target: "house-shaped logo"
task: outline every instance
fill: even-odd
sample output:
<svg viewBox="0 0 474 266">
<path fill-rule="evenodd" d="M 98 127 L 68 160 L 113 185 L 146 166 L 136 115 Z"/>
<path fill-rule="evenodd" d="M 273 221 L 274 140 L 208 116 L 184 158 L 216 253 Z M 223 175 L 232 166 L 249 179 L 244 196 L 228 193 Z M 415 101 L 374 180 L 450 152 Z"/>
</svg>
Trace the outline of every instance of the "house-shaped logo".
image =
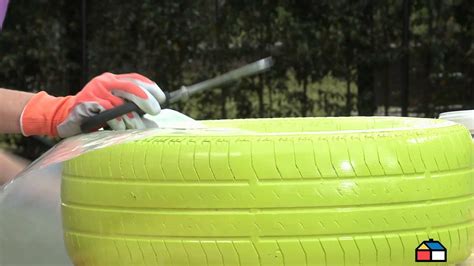
<svg viewBox="0 0 474 266">
<path fill-rule="evenodd" d="M 446 262 L 447 260 L 447 250 L 439 241 L 435 241 L 432 239 L 427 240 L 429 241 L 424 241 L 417 247 L 415 251 L 416 255 L 416 262 Z"/>
</svg>

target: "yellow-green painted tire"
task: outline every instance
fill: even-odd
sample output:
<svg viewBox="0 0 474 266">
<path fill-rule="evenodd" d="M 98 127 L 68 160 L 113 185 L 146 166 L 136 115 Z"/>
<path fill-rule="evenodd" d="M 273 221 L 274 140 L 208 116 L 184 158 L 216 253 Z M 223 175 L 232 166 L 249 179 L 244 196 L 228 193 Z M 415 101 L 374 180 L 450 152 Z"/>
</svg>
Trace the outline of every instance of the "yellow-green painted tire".
<svg viewBox="0 0 474 266">
<path fill-rule="evenodd" d="M 191 132 L 176 134 L 165 134 L 88 153 L 65 163 L 62 187 L 62 211 L 66 246 L 73 262 L 78 265 L 126 265 L 130 264 L 191 265 L 396 265 L 415 264 L 415 249 L 422 241 L 431 238 L 440 241 L 447 249 L 448 263 L 460 263 L 468 257 L 474 244 L 474 178 L 471 136 L 463 126 L 441 120 L 405 118 L 294 118 L 290 119 L 264 119 L 205 121 L 211 127 L 238 128 L 258 132 L 222 133 Z"/>
</svg>

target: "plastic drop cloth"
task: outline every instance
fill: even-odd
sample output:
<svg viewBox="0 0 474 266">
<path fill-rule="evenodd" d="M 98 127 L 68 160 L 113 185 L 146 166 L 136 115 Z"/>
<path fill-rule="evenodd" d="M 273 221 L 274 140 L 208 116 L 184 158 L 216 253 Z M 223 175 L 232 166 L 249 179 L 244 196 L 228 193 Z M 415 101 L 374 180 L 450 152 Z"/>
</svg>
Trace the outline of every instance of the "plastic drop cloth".
<svg viewBox="0 0 474 266">
<path fill-rule="evenodd" d="M 111 131 L 103 131 L 71 137 L 62 141 L 33 163 L 11 182 L 0 188 L 0 265 L 71 265 L 64 246 L 60 208 L 60 189 L 62 162 L 73 158 L 90 151 L 167 132 L 181 132 L 191 130 L 206 130 L 204 125 L 178 112 L 166 108 L 158 116 L 147 116 L 145 117 L 156 122 L 161 128 L 145 130 Z"/>
<path fill-rule="evenodd" d="M 0 265 L 71 265 L 64 246 L 60 208 L 60 189 L 62 162 L 92 150 L 156 135 L 174 133 L 178 134 L 191 131 L 218 133 L 216 134 L 228 133 L 233 134 L 235 130 L 218 129 L 207 129 L 203 124 L 177 112 L 165 109 L 157 116 L 148 116 L 147 118 L 155 121 L 160 127 L 159 129 L 122 131 L 122 132 L 103 131 L 74 137 L 64 140 L 54 147 L 22 173 L 13 181 L 0 189 Z M 240 134 L 243 130 L 237 130 Z"/>
</svg>

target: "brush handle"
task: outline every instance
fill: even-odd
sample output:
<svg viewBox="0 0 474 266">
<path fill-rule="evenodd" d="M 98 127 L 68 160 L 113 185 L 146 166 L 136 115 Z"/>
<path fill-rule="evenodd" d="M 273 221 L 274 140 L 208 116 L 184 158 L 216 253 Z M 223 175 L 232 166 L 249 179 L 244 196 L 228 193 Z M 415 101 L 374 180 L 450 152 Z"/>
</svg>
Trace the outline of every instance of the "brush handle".
<svg viewBox="0 0 474 266">
<path fill-rule="evenodd" d="M 104 127 L 108 124 L 106 122 L 117 118 L 132 112 L 137 112 L 140 116 L 145 114 L 136 104 L 132 102 L 126 101 L 125 103 L 119 106 L 104 111 L 94 116 L 85 118 L 82 123 L 80 127 L 82 133 L 89 133 Z M 168 105 L 169 101 L 169 93 L 165 92 L 166 98 L 166 102 L 160 106 L 164 108 Z"/>
<path fill-rule="evenodd" d="M 142 111 L 135 103 L 131 102 L 125 102 L 124 104 L 111 109 L 106 110 L 94 116 L 86 118 L 84 120 L 80 127 L 82 133 L 88 133 L 104 127 L 108 121 L 112 120 L 118 117 L 120 117 L 128 113 Z"/>
</svg>

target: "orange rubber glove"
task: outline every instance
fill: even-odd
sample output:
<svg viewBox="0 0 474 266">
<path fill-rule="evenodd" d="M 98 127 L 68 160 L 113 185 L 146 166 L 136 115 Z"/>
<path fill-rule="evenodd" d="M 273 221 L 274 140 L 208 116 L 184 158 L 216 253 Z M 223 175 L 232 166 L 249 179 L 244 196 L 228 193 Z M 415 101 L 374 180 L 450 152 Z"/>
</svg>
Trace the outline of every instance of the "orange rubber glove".
<svg viewBox="0 0 474 266">
<path fill-rule="evenodd" d="M 34 135 L 44 135 L 66 137 L 72 136 L 81 133 L 80 129 L 80 125 L 84 118 L 92 116 L 103 111 L 120 105 L 124 103 L 124 99 L 133 102 L 145 112 L 154 115 L 158 114 L 161 110 L 160 103 L 164 103 L 166 99 L 165 95 L 156 83 L 141 75 L 133 73 L 116 75 L 111 73 L 105 73 L 93 79 L 75 96 L 59 97 L 53 97 L 44 92 L 37 93 L 27 104 L 24 109 L 20 119 L 22 132 L 25 136 Z M 108 122 L 108 124 L 113 130 L 136 129 L 142 129 L 147 127 L 147 122 L 140 116 L 134 112 Z"/>
</svg>

